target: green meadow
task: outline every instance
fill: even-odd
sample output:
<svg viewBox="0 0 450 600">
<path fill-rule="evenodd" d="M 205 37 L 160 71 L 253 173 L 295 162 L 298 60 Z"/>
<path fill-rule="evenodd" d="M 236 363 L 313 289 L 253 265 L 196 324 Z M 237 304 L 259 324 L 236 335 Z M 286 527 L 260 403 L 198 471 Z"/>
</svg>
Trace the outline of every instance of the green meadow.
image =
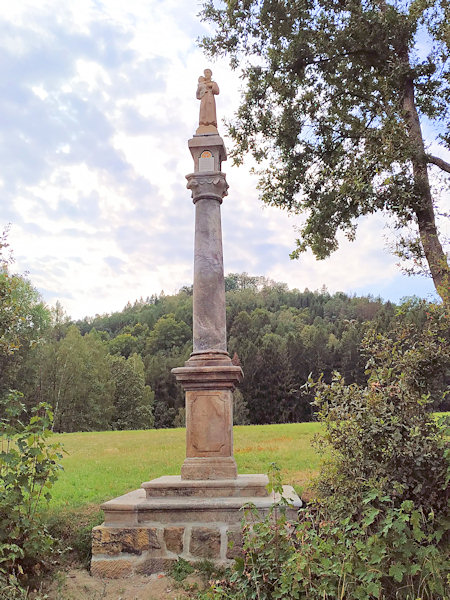
<svg viewBox="0 0 450 600">
<path fill-rule="evenodd" d="M 58 512 L 100 503 L 137 488 L 144 482 L 163 475 L 178 475 L 185 456 L 185 428 L 137 431 L 89 432 L 53 435 L 52 440 L 62 442 L 66 452 L 62 462 L 64 469 L 53 489 L 50 510 Z M 239 426 L 234 428 L 234 450 L 239 473 L 266 473 L 270 464 L 275 461 L 282 469 L 283 482 L 294 485 L 298 493 L 304 489 L 311 475 L 317 472 L 320 458 L 311 445 L 314 435 L 320 431 L 321 426 L 317 422 L 275 425 Z"/>
</svg>

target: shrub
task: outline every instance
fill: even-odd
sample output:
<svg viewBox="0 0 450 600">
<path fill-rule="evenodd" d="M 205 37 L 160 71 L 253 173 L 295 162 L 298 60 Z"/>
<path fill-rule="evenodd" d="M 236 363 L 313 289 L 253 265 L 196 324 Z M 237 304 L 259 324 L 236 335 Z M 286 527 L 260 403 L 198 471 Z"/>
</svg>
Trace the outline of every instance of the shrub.
<svg viewBox="0 0 450 600">
<path fill-rule="evenodd" d="M 374 488 L 391 497 L 397 509 L 405 499 L 413 501 L 415 508 L 427 514 L 431 511 L 441 514 L 446 510 L 448 499 L 448 453 L 441 423 L 431 413 L 436 376 L 450 360 L 449 320 L 440 307 L 430 307 L 426 326 L 419 332 L 411 328 L 409 323 L 403 323 L 401 314 L 395 330 L 395 336 L 381 335 L 371 328 L 363 342 L 363 349 L 368 358 L 367 367 L 368 383 L 366 387 L 355 385 L 346 386 L 342 377 L 336 372 L 330 385 L 320 382 L 316 387 L 315 405 L 318 410 L 318 418 L 325 424 L 325 432 L 318 449 L 325 449 L 331 457 L 324 464 L 317 482 L 317 494 L 335 514 L 339 509 L 346 514 L 350 511 L 356 513 L 360 510 L 368 489 Z"/>
<path fill-rule="evenodd" d="M 23 575 L 37 573 L 52 545 L 52 540 L 40 518 L 39 508 L 42 501 L 49 500 L 51 487 L 54 482 L 61 467 L 59 461 L 62 457 L 62 446 L 58 443 L 48 443 L 53 415 L 49 405 L 43 403 L 31 410 L 30 420 L 21 401 L 22 394 L 11 391 L 0 403 L 0 441 L 1 445 L 0 460 L 0 573 Z"/>
<path fill-rule="evenodd" d="M 271 600 L 277 598 L 297 598 L 293 594 L 292 577 L 296 571 L 296 531 L 294 526 L 287 521 L 285 511 L 286 503 L 282 498 L 279 503 L 274 503 L 268 515 L 264 520 L 260 519 L 257 509 L 251 504 L 245 507 L 243 522 L 243 556 L 236 559 L 233 573 L 228 577 L 214 582 L 212 589 L 205 597 L 217 600 L 224 600 L 229 598 L 246 599 Z M 269 473 L 269 491 L 277 493 L 283 492 L 279 468 L 272 463 Z"/>
<path fill-rule="evenodd" d="M 449 600 L 449 582 L 446 578 L 449 566 L 445 534 L 448 529 L 448 495 L 449 465 L 444 426 L 429 410 L 432 402 L 428 378 L 448 351 L 448 318 L 440 308 L 429 312 L 430 324 L 412 339 L 408 336 L 409 326 L 398 326 L 397 338 L 382 336 L 372 329 L 363 343 L 369 359 L 367 365 L 368 385 L 347 385 L 337 372 L 330 384 L 316 382 L 316 406 L 325 431 L 317 446 L 328 455 L 316 482 L 317 499 L 302 512 L 295 527 L 289 526 L 282 516 L 274 521 L 274 510 L 263 522 L 249 527 L 248 519 L 244 526 L 243 560 L 238 560 L 231 578 L 214 584 L 209 597 L 218 600 L 229 598 L 249 599 L 368 600 Z M 435 357 L 427 357 L 423 347 L 434 348 Z"/>
</svg>

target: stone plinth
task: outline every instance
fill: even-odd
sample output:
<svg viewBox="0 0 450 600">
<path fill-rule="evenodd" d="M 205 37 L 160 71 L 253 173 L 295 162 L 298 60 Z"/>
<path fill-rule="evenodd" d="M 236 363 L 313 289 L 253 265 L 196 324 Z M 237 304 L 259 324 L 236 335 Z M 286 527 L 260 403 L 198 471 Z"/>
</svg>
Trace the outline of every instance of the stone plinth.
<svg viewBox="0 0 450 600">
<path fill-rule="evenodd" d="M 166 570 L 179 556 L 191 562 L 207 559 L 223 565 L 229 564 L 239 553 L 242 544 L 241 523 L 243 517 L 242 508 L 249 503 L 254 504 L 262 519 L 267 514 L 277 497 L 268 495 L 265 486 L 268 478 L 258 475 L 242 475 L 233 480 L 193 481 L 182 480 L 178 477 L 163 477 L 144 483 L 142 488 L 105 503 L 101 507 L 105 513 L 105 523 L 93 529 L 91 573 L 95 576 L 107 578 L 124 577 L 136 574 L 150 574 Z M 292 507 L 287 509 L 289 519 L 295 520 L 301 501 L 291 486 L 284 486 L 283 495 L 291 501 Z"/>
<path fill-rule="evenodd" d="M 233 419 L 232 415 L 233 405 L 232 391 L 236 383 L 242 380 L 243 375 L 240 367 L 231 365 L 228 355 L 209 354 L 196 354 L 187 362 L 185 367 L 173 369 L 174 373 L 186 392 L 186 457 L 181 470 L 181 478 L 188 480 L 231 479 L 237 478 L 237 469 L 233 454 Z M 230 364 L 202 365 L 211 361 L 216 363 L 225 362 Z"/>
</svg>

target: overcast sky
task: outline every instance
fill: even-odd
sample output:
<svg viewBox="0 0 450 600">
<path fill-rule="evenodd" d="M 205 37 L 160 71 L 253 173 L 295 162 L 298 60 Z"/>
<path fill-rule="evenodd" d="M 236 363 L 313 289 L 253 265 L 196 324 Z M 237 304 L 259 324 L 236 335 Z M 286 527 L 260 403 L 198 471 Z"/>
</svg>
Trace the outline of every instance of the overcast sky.
<svg viewBox="0 0 450 600">
<path fill-rule="evenodd" d="M 197 128 L 199 104 L 195 97 L 196 82 L 205 67 L 210 66 L 222 92 L 217 98 L 218 118 L 230 118 L 238 105 L 240 81 L 237 73 L 231 73 L 225 61 L 209 64 L 196 46 L 196 39 L 208 30 L 196 17 L 201 5 L 191 0 L 34 0 L 3 3 L 0 25 L 0 227 L 12 223 L 9 238 L 15 257 L 14 271 L 27 273 L 49 305 L 59 299 L 72 318 L 120 310 L 129 301 L 164 291 L 167 295 L 192 282 L 194 208 L 184 178 L 193 168 L 187 142 Z M 434 291 L 429 279 L 403 276 L 385 247 L 388 234 L 380 215 L 362 220 L 355 243 L 343 241 L 340 249 L 329 260 L 318 262 L 308 253 L 298 261 L 288 259 L 296 238 L 295 226 L 299 221 L 275 209 L 264 208 L 258 198 L 255 177 L 249 174 L 250 164 L 237 168 L 226 162 L 223 166 L 230 188 L 222 206 L 225 271 L 263 275 L 300 289 L 326 287 L 331 291 L 378 295 L 391 300 L 414 294 L 428 298 Z M 218 127 L 228 146 L 224 125 Z"/>
</svg>

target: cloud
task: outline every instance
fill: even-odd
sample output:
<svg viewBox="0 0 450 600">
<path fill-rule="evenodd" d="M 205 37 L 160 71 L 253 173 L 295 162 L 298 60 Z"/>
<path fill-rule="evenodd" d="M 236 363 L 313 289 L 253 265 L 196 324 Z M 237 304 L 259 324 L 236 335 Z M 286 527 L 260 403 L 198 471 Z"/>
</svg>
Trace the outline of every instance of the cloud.
<svg viewBox="0 0 450 600">
<path fill-rule="evenodd" d="M 114 273 L 118 275 L 122 272 L 123 268 L 126 264 L 127 263 L 123 260 L 117 257 L 113 256 L 109 256 L 104 258 L 104 262 L 109 266 Z"/>
<path fill-rule="evenodd" d="M 74 317 L 121 309 L 130 300 L 165 290 L 168 294 L 192 282 L 195 207 L 186 188 L 185 174 L 192 171 L 192 160 L 186 143 L 197 127 L 199 104 L 194 95 L 198 76 L 209 63 L 194 44 L 209 29 L 197 19 L 198 5 L 177 0 L 155 0 L 99 3 L 94 0 L 22 2 L 5 5 L 0 22 L 0 210 L 3 222 L 13 222 L 10 241 L 15 251 L 17 269 L 29 272 L 32 281 L 50 303 L 57 297 Z M 341 249 L 328 261 L 317 263 L 310 254 L 293 263 L 288 257 L 295 244 L 295 219 L 275 209 L 264 209 L 258 198 L 255 177 L 249 175 L 247 167 L 238 169 L 227 162 L 224 166 L 231 189 L 222 206 L 225 271 L 243 271 L 265 275 L 293 286 L 315 288 L 327 283 L 330 288 L 360 290 L 392 285 L 397 276 L 393 258 L 381 249 L 382 222 L 375 220 L 363 222 L 356 246 L 343 241 Z M 222 59 L 210 65 L 221 92 L 217 99 L 219 121 L 232 115 L 238 105 L 239 76 Z"/>
</svg>

